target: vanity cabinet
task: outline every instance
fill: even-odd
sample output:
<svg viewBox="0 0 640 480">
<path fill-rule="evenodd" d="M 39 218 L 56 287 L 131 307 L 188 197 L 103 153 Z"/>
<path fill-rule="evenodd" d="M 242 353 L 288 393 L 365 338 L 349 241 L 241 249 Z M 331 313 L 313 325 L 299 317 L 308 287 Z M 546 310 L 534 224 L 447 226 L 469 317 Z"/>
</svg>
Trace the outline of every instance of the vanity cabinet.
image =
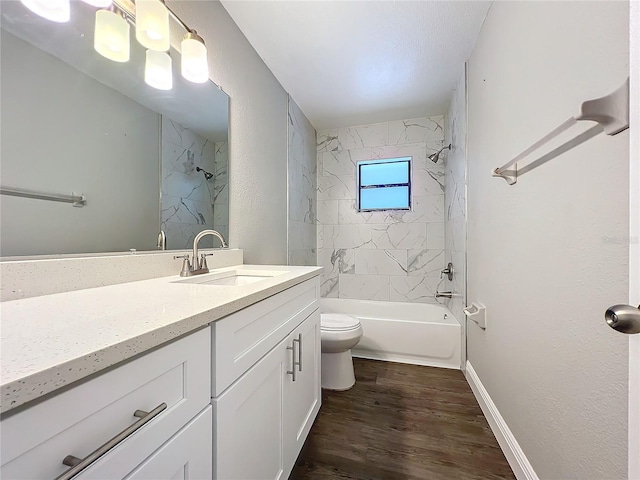
<svg viewBox="0 0 640 480">
<path fill-rule="evenodd" d="M 258 309 L 251 312 L 238 312 L 244 315 L 242 319 L 229 316 L 230 325 L 224 325 L 225 319 L 214 324 L 215 342 L 235 346 L 242 354 L 229 356 L 239 363 L 243 353 L 270 348 L 267 352 L 245 371 L 225 390 L 212 400 L 214 411 L 214 478 L 219 480 L 286 479 L 291 470 L 321 405 L 320 382 L 320 312 L 318 306 L 318 282 L 314 279 L 301 284 L 255 305 Z M 272 332 L 279 332 L 277 344 L 271 346 L 265 338 L 273 339 Z M 247 330 L 263 331 L 263 335 L 251 335 Z M 238 341 L 240 337 L 257 340 L 248 342 Z M 227 335 L 219 336 L 220 331 L 224 331 Z M 231 335 L 231 329 L 238 334 Z"/>
<path fill-rule="evenodd" d="M 159 465 L 172 463 L 172 475 L 185 470 L 185 465 L 203 474 L 189 478 L 209 478 L 212 470 L 211 457 L 211 433 L 210 380 L 210 367 L 211 335 L 208 327 L 159 348 L 22 410 L 9 414 L 0 422 L 1 456 L 0 477 L 4 479 L 53 479 L 71 469 L 62 462 L 68 455 L 83 458 L 132 425 L 141 423 L 145 413 L 154 413 L 153 418 L 97 459 L 73 479 L 165 478 L 154 474 L 146 475 Z M 187 437 L 201 436 L 191 449 L 183 447 Z M 182 446 L 182 457 L 178 458 L 175 453 Z"/>
<path fill-rule="evenodd" d="M 321 405 L 319 278 L 314 277 L 213 322 L 203 328 L 104 371 L 5 415 L 0 421 L 0 478 L 10 480 L 71 478 L 69 465 L 91 456 L 87 466 L 73 476 L 73 480 L 117 479 L 138 480 L 214 480 L 287 479 Z M 99 453 L 92 453 L 106 444 L 112 444 Z"/>
</svg>

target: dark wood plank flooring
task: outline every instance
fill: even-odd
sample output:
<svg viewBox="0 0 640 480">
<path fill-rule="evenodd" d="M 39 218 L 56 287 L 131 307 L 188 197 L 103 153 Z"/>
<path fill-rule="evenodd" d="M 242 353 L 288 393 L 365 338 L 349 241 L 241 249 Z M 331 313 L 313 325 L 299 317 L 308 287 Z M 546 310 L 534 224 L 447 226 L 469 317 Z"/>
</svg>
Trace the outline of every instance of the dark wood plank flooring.
<svg viewBox="0 0 640 480">
<path fill-rule="evenodd" d="M 292 472 L 289 480 L 332 479 L 379 480 L 450 480 L 454 479 L 471 480 L 516 479 L 513 474 L 468 384 L 460 371 L 361 359 L 354 359 L 357 383 L 351 390 L 344 392 L 323 391 L 322 408 Z"/>
</svg>

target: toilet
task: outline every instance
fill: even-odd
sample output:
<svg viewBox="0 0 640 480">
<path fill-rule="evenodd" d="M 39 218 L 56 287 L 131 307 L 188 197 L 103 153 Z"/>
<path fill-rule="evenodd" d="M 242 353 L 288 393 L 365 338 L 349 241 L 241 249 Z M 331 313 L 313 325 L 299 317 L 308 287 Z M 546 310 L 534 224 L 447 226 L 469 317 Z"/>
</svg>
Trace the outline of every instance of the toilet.
<svg viewBox="0 0 640 480">
<path fill-rule="evenodd" d="M 323 389 L 336 390 L 349 390 L 355 383 L 355 378 L 351 353 L 351 349 L 357 345 L 363 335 L 363 329 L 358 319 L 350 315 L 334 313 L 322 313 L 321 318 L 321 385 Z"/>
</svg>

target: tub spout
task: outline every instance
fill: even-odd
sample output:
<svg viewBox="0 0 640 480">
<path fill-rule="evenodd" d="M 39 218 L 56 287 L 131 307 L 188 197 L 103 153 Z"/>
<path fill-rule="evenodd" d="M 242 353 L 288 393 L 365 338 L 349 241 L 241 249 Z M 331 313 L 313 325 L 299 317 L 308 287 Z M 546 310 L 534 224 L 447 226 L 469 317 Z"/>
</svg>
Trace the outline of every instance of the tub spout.
<svg viewBox="0 0 640 480">
<path fill-rule="evenodd" d="M 436 298 L 447 298 L 451 299 L 453 295 L 453 292 L 449 291 L 447 292 L 436 292 L 435 297 Z"/>
</svg>

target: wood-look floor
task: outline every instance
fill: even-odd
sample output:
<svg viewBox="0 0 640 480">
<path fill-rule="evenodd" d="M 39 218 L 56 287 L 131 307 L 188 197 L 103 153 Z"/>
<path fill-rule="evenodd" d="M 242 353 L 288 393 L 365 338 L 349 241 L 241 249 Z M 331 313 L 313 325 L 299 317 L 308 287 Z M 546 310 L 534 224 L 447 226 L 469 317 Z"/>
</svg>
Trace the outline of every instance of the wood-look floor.
<svg viewBox="0 0 640 480">
<path fill-rule="evenodd" d="M 351 390 L 344 392 L 323 391 L 322 408 L 292 472 L 289 480 L 332 479 L 380 480 L 386 479 L 411 480 L 466 480 L 515 479 L 513 474 L 461 371 L 360 359 L 354 359 L 357 382 Z"/>
</svg>

